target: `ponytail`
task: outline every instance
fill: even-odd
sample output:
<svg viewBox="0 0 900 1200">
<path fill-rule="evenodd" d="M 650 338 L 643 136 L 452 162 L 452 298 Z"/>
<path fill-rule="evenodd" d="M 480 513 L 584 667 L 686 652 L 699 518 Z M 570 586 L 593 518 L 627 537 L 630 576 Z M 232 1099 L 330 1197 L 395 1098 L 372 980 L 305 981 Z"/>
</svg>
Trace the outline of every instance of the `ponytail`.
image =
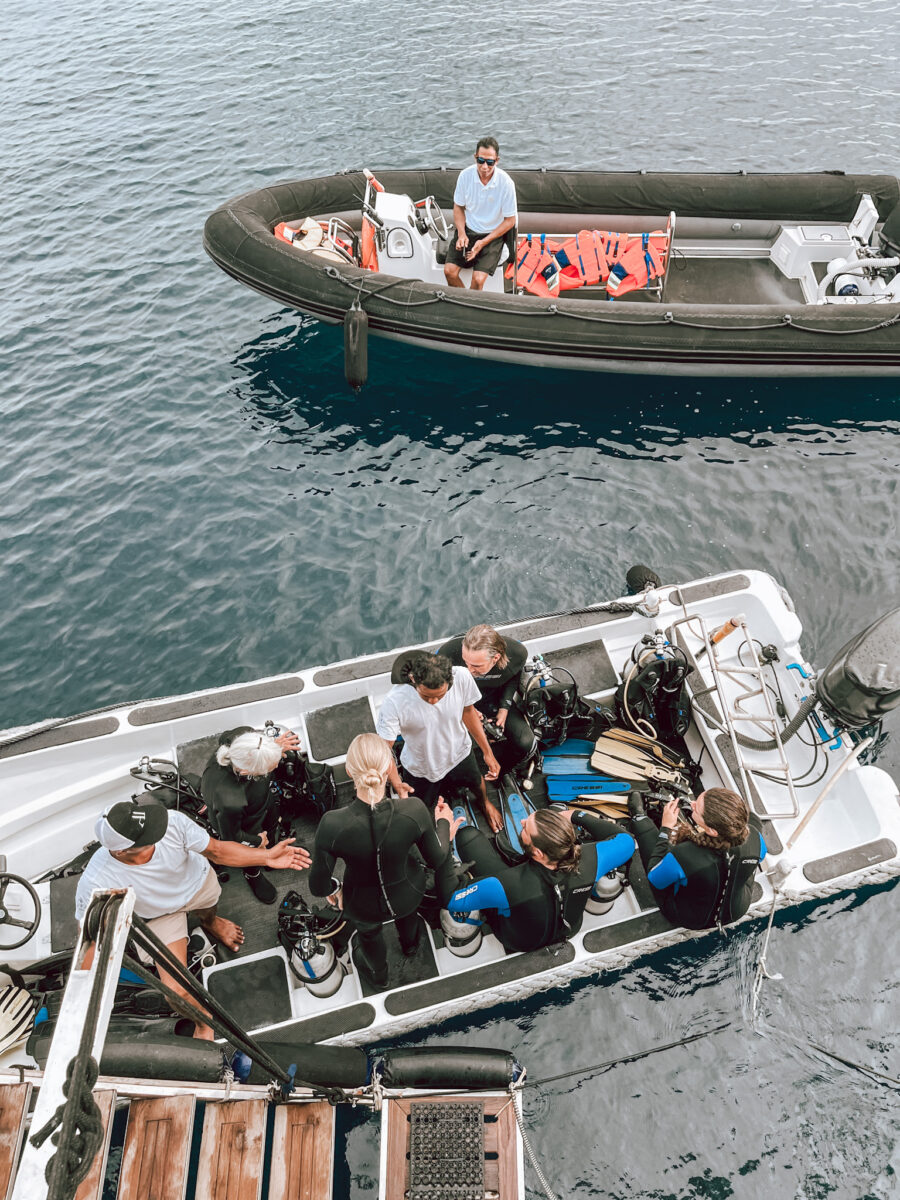
<svg viewBox="0 0 900 1200">
<path fill-rule="evenodd" d="M 571 822 L 553 810 L 542 809 L 534 812 L 535 832 L 531 839 L 531 845 L 542 852 L 558 871 L 567 874 L 577 870 L 580 862 L 581 847 L 577 844 Z"/>
</svg>

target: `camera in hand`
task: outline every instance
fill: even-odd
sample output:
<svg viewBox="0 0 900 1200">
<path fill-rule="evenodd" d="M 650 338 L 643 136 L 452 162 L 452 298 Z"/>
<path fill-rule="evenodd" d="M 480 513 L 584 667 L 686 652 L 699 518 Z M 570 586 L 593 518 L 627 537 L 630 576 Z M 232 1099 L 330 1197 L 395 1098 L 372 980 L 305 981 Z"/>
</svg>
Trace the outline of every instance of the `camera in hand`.
<svg viewBox="0 0 900 1200">
<path fill-rule="evenodd" d="M 690 802 L 691 798 L 688 793 L 670 792 L 660 790 L 643 792 L 642 797 L 647 815 L 659 826 L 664 808 L 672 799 L 679 801 L 679 817 L 693 823 L 692 811 Z"/>
<path fill-rule="evenodd" d="M 483 727 L 485 732 L 490 739 L 496 741 L 502 740 L 506 737 L 504 728 L 495 722 L 486 717 L 483 720 Z"/>
</svg>

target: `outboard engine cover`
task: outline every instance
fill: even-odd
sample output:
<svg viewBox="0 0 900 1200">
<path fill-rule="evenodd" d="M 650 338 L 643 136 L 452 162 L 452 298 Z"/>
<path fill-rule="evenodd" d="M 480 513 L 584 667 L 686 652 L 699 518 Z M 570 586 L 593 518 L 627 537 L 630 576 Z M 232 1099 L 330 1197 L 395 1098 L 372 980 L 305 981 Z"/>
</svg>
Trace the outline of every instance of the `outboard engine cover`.
<svg viewBox="0 0 900 1200">
<path fill-rule="evenodd" d="M 900 608 L 896 608 L 875 622 L 848 642 L 817 678 L 816 697 L 844 728 L 857 729 L 880 722 L 886 714 L 900 703 Z"/>
</svg>

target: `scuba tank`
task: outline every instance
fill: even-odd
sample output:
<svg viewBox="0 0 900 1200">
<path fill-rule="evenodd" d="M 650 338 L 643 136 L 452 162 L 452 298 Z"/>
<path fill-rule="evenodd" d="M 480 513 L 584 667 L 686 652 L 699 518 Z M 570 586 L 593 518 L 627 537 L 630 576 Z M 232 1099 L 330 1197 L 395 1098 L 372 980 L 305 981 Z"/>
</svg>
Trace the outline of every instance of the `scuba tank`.
<svg viewBox="0 0 900 1200">
<path fill-rule="evenodd" d="M 294 978 L 313 995 L 322 998 L 330 997 L 339 991 L 346 970 L 337 955 L 331 940 L 345 925 L 339 913 L 332 919 L 314 914 L 297 891 L 290 891 L 281 904 L 278 915 L 278 938 L 288 955 L 288 963 Z"/>
<path fill-rule="evenodd" d="M 440 922 L 446 948 L 454 955 L 464 958 L 474 955 L 480 948 L 483 938 L 482 925 L 479 912 L 474 911 L 458 919 L 446 909 L 441 909 Z"/>
<path fill-rule="evenodd" d="M 595 882 L 585 907 L 585 911 L 593 915 L 602 915 L 606 913 L 612 908 L 614 903 L 624 890 L 624 881 L 618 871 L 612 871 Z"/>
</svg>

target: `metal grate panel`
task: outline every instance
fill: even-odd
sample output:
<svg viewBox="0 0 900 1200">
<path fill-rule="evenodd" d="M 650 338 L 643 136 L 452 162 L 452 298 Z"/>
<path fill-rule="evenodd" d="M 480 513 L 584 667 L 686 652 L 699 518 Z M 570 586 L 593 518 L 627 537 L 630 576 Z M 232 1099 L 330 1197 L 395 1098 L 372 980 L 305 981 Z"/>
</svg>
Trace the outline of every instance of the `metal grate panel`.
<svg viewBox="0 0 900 1200">
<path fill-rule="evenodd" d="M 482 1102 L 472 1101 L 433 1103 L 423 1101 L 410 1104 L 409 1159 L 409 1200 L 484 1200 L 484 1106 Z"/>
</svg>

